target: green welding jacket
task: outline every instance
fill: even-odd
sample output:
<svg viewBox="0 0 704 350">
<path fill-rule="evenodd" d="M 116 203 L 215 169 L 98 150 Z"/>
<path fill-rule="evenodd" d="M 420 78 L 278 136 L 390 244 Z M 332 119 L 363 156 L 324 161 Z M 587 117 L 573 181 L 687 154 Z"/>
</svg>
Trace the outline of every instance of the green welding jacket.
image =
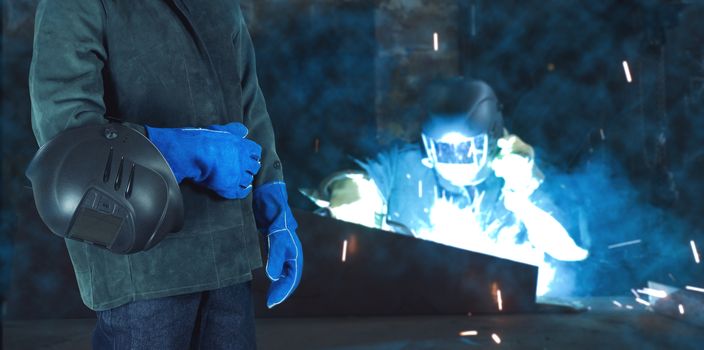
<svg viewBox="0 0 704 350">
<path fill-rule="evenodd" d="M 114 118 L 143 132 L 143 125 L 158 127 L 202 127 L 236 121 L 244 123 L 249 130 L 249 138 L 262 146 L 262 168 L 254 180 L 254 187 L 270 182 L 283 180 L 281 165 L 275 149 L 273 129 L 257 79 L 253 46 L 237 0 L 42 0 L 37 9 L 32 62 L 29 77 L 33 129 L 40 147 L 63 129 L 86 125 L 107 123 L 106 117 Z M 250 280 L 252 270 L 262 265 L 251 197 L 241 200 L 227 200 L 206 189 L 184 181 L 181 185 L 185 209 L 185 225 L 181 231 L 171 235 L 151 250 L 130 255 L 117 255 L 106 250 L 71 240 L 66 241 L 83 301 L 92 310 L 105 310 L 133 301 L 215 289 Z"/>
</svg>

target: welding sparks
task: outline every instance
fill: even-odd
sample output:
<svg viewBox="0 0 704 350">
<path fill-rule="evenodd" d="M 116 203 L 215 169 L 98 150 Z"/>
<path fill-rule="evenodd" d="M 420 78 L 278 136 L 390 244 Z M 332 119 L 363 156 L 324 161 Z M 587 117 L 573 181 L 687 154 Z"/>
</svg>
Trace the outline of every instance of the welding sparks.
<svg viewBox="0 0 704 350">
<path fill-rule="evenodd" d="M 438 51 L 439 49 L 439 36 L 437 32 L 436 31 L 433 35 L 434 51 Z"/>
<path fill-rule="evenodd" d="M 600 129 L 600 135 L 602 140 L 605 140 L 606 138 L 605 133 L 603 129 Z"/>
<path fill-rule="evenodd" d="M 629 67 L 628 62 L 624 60 L 622 63 L 628 84 L 632 82 L 632 79 Z"/>
<path fill-rule="evenodd" d="M 691 239 L 690 243 L 694 258 L 695 261 L 698 265 L 700 262 L 700 258 L 694 241 L 692 240 Z"/>
<path fill-rule="evenodd" d="M 422 180 L 419 180 L 418 183 L 418 194 L 419 198 L 422 198 L 423 196 L 423 185 Z"/>
<path fill-rule="evenodd" d="M 497 334 L 493 333 L 492 332 L 492 336 L 491 334 L 493 340 L 498 344 L 502 343 L 500 338 Z"/>
<path fill-rule="evenodd" d="M 636 299 L 639 298 L 640 298 L 640 296 L 636 291 L 635 289 L 632 289 L 630 290 Z"/>
<path fill-rule="evenodd" d="M 659 298 L 664 298 L 668 296 L 667 292 L 660 290 L 649 288 L 643 288 L 645 289 L 641 289 L 637 290 L 638 293 L 648 295 L 652 297 Z"/>
<path fill-rule="evenodd" d="M 629 305 L 624 306 L 627 307 L 625 308 L 630 310 L 633 309 L 633 306 Z"/>
<path fill-rule="evenodd" d="M 688 290 L 697 292 L 704 293 L 704 288 L 695 287 L 691 286 L 686 286 L 685 288 Z"/>
<path fill-rule="evenodd" d="M 478 331 L 474 330 L 470 330 L 466 331 L 463 331 L 458 334 L 461 336 L 474 336 L 478 335 Z"/>
<path fill-rule="evenodd" d="M 316 137 L 314 144 L 314 149 L 315 153 L 318 153 L 319 152 L 320 140 L 317 138 Z"/>
<path fill-rule="evenodd" d="M 615 300 L 613 300 L 612 303 L 618 307 L 621 308 L 624 306 L 619 302 Z"/>
<path fill-rule="evenodd" d="M 346 260 L 347 251 L 348 241 L 344 239 L 342 251 L 342 256 L 341 258 L 342 262 L 345 262 Z"/>
<path fill-rule="evenodd" d="M 608 246 L 608 249 L 612 249 L 630 245 L 639 244 L 641 243 L 641 240 L 639 239 L 636 240 L 628 241 L 620 243 L 614 244 Z"/>
<path fill-rule="evenodd" d="M 499 311 L 502 311 L 503 307 L 502 297 L 501 290 L 497 290 L 497 294 L 496 292 L 498 307 Z"/>
<path fill-rule="evenodd" d="M 681 304 L 678 305 L 679 312 L 680 314 L 684 314 L 685 313 L 684 306 Z"/>
<path fill-rule="evenodd" d="M 646 306 L 650 306 L 650 303 L 640 298 L 636 298 L 636 302 L 637 302 Z"/>
</svg>

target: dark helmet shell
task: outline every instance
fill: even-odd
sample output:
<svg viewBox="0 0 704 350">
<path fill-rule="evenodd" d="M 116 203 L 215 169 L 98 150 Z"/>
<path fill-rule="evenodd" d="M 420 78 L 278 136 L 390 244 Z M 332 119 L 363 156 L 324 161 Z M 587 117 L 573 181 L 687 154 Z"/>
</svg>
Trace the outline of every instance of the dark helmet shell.
<svg viewBox="0 0 704 350">
<path fill-rule="evenodd" d="M 183 224 L 183 202 L 178 184 L 167 162 L 153 144 L 144 136 L 131 128 L 117 124 L 107 124 L 66 129 L 40 148 L 27 169 L 26 175 L 31 181 L 36 207 L 42 220 L 55 235 L 94 244 L 116 253 L 133 253 L 149 249 L 163 239 L 168 233 L 180 230 Z"/>
</svg>

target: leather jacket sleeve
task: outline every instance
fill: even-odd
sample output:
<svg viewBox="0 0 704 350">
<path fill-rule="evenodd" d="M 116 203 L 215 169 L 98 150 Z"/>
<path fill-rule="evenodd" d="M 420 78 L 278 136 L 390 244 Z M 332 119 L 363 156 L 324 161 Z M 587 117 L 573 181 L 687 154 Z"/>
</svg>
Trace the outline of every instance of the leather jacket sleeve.
<svg viewBox="0 0 704 350">
<path fill-rule="evenodd" d="M 33 53 L 29 75 L 29 86 L 31 101 L 32 126 L 37 141 L 40 146 L 65 129 L 86 125 L 109 123 L 105 116 L 103 69 L 108 58 L 103 39 L 105 19 L 105 12 L 100 0 L 66 0 L 58 1 L 44 0 L 39 3 L 36 14 Z M 144 134 L 144 127 L 126 122 L 125 124 Z"/>
<path fill-rule="evenodd" d="M 281 163 L 276 152 L 274 130 L 265 104 L 265 100 L 259 85 L 257 76 L 254 49 L 250 35 L 240 10 L 240 22 L 242 27 L 234 40 L 234 44 L 239 60 L 242 94 L 243 109 L 244 113 L 243 120 L 249 131 L 248 137 L 262 146 L 261 169 L 255 178 L 253 183 L 254 187 L 277 181 L 283 181 L 283 175 Z"/>
</svg>

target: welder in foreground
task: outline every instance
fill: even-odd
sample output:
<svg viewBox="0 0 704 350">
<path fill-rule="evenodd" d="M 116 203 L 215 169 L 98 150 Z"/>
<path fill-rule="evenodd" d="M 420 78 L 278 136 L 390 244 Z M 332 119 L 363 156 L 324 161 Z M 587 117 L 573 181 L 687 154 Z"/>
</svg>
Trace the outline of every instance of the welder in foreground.
<svg viewBox="0 0 704 350">
<path fill-rule="evenodd" d="M 252 270 L 262 266 L 257 230 L 266 236 L 269 246 L 265 270 L 271 281 L 267 302 L 271 308 L 289 298 L 300 281 L 303 259 L 295 222 L 288 204 L 281 163 L 276 151 L 273 129 L 258 82 L 253 45 L 238 1 L 150 0 L 141 1 L 43 0 L 38 6 L 29 83 L 32 106 L 32 124 L 40 150 L 38 159 L 50 162 L 62 157 L 44 157 L 40 154 L 67 154 L 84 159 L 80 176 L 66 176 L 64 167 L 44 167 L 40 160 L 27 173 L 35 178 L 34 189 L 53 173 L 66 181 L 67 188 L 90 188 L 89 193 L 65 197 L 62 202 L 37 203 L 44 214 L 52 211 L 44 206 L 54 204 L 58 212 L 76 208 L 77 198 L 85 204 L 93 193 L 101 193 L 97 209 L 88 204 L 79 207 L 66 241 L 84 304 L 97 313 L 97 325 L 93 334 L 94 349 L 251 349 L 256 347 L 251 289 Z M 133 210 L 137 200 L 151 210 L 165 197 L 150 195 L 154 188 L 143 186 L 148 179 L 167 179 L 182 193 L 181 228 L 157 243 L 150 238 L 146 251 L 127 244 L 116 253 L 115 233 L 122 234 L 131 223 L 150 222 L 149 211 Z M 142 162 L 146 151 L 168 164 L 169 172 L 152 168 L 158 161 Z M 100 175 L 92 183 L 74 183 L 96 168 Z M 109 228 L 112 221 L 120 230 L 97 232 L 96 227 Z M 79 141 L 97 146 L 95 150 L 77 148 Z M 141 146 L 145 151 L 130 153 Z M 144 236 L 131 241 L 146 241 Z M 106 146 L 109 152 L 97 152 Z"/>
</svg>

